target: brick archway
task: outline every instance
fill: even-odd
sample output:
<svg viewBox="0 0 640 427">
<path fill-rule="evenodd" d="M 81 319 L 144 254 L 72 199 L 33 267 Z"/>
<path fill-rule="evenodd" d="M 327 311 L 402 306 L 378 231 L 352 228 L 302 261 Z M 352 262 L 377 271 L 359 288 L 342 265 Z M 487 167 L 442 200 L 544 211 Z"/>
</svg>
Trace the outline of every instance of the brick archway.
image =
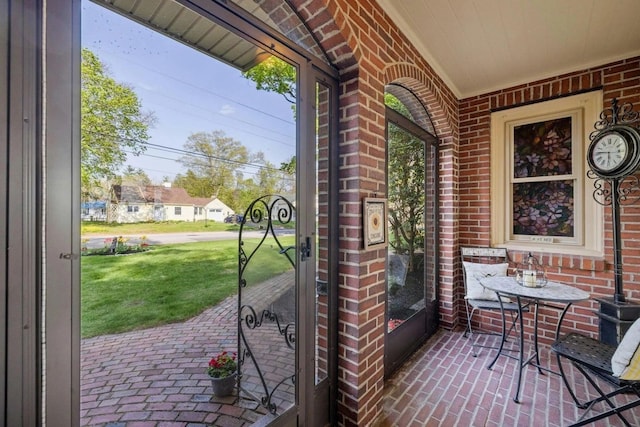
<svg viewBox="0 0 640 427">
<path fill-rule="evenodd" d="M 457 100 L 453 94 L 375 2 L 352 2 L 348 0 L 293 0 L 292 3 L 340 74 L 339 113 L 340 179 L 339 269 L 338 292 L 339 303 L 338 336 L 338 422 L 342 425 L 371 425 L 381 412 L 384 382 L 384 354 L 386 249 L 364 251 L 362 243 L 362 198 L 376 195 L 384 197 L 387 193 L 385 172 L 386 152 L 384 93 L 386 84 L 397 82 L 409 87 L 427 107 L 442 147 L 440 152 L 441 182 L 441 232 L 444 238 L 456 241 L 454 203 L 457 198 L 457 116 Z M 441 249 L 440 284 L 441 324 L 448 327 L 455 324 L 453 300 L 454 268 L 454 248 Z"/>
</svg>

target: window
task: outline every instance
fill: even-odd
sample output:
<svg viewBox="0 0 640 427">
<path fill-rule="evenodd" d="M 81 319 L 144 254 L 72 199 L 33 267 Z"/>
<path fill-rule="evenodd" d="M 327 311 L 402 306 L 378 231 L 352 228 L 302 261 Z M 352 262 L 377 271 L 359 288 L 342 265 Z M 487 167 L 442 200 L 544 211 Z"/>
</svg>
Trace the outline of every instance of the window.
<svg viewBox="0 0 640 427">
<path fill-rule="evenodd" d="M 492 113 L 491 120 L 491 224 L 492 244 L 506 246 L 515 249 L 554 252 L 562 251 L 568 253 L 586 255 L 602 255 L 602 209 L 592 198 L 593 187 L 591 182 L 586 176 L 586 151 L 589 141 L 588 137 L 602 108 L 602 92 L 597 91 Z"/>
<path fill-rule="evenodd" d="M 130 213 L 135 213 L 139 212 L 139 206 L 135 206 L 129 205 L 127 207 L 127 212 Z"/>
<path fill-rule="evenodd" d="M 174 214 L 177 216 L 181 215 L 181 207 L 174 207 Z"/>
</svg>

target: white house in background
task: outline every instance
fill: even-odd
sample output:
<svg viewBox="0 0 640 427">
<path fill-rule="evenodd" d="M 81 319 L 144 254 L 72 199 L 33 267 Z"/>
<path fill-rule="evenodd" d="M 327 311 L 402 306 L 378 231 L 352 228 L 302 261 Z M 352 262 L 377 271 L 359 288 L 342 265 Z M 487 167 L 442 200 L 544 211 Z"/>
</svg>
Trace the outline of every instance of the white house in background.
<svg viewBox="0 0 640 427">
<path fill-rule="evenodd" d="M 197 198 L 198 202 L 202 204 L 203 208 L 198 219 L 204 219 L 211 220 L 217 222 L 223 222 L 225 218 L 231 215 L 235 215 L 235 211 L 228 206 L 226 204 L 216 197 L 210 198 Z"/>
<path fill-rule="evenodd" d="M 232 215 L 234 211 L 217 198 L 202 198 L 192 197 L 182 188 L 173 188 L 166 184 L 161 186 L 138 186 L 116 185 L 112 186 L 110 203 L 107 220 L 111 222 L 128 223 L 151 221 L 190 221 L 209 220 L 222 222 L 227 215 Z"/>
</svg>

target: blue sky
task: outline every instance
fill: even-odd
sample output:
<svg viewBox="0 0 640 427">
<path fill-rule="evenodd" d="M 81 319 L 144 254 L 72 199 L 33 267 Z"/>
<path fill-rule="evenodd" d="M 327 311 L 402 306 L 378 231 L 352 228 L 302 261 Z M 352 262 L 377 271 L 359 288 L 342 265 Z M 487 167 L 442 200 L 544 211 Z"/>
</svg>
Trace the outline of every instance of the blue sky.
<svg viewBox="0 0 640 427">
<path fill-rule="evenodd" d="M 156 124 L 150 131 L 150 143 L 182 149 L 190 133 L 221 130 L 244 145 L 252 152 L 263 151 L 267 160 L 278 166 L 295 154 L 295 124 L 290 104 L 281 95 L 256 90 L 254 83 L 242 77 L 240 71 L 110 11 L 87 0 L 82 1 L 82 46 L 91 49 L 107 67 L 111 77 L 132 87 L 141 101 L 144 110 L 155 112 Z M 130 155 L 127 164 L 144 170 L 155 183 L 160 183 L 163 176 L 173 177 L 186 171 L 181 164 L 175 161 L 180 155 L 149 148 L 145 154 L 137 157 Z M 244 177 L 249 177 L 253 169 L 248 168 Z"/>
</svg>

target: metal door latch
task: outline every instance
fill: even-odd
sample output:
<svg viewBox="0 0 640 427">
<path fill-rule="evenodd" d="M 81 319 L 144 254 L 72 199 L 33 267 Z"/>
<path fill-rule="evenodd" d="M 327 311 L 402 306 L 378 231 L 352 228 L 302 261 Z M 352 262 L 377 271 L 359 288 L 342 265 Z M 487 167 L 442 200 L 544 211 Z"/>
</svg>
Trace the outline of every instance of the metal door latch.
<svg viewBox="0 0 640 427">
<path fill-rule="evenodd" d="M 305 242 L 301 243 L 300 254 L 301 252 L 301 261 L 305 261 L 307 259 L 311 257 L 311 240 L 308 236 L 305 238 Z"/>
</svg>

